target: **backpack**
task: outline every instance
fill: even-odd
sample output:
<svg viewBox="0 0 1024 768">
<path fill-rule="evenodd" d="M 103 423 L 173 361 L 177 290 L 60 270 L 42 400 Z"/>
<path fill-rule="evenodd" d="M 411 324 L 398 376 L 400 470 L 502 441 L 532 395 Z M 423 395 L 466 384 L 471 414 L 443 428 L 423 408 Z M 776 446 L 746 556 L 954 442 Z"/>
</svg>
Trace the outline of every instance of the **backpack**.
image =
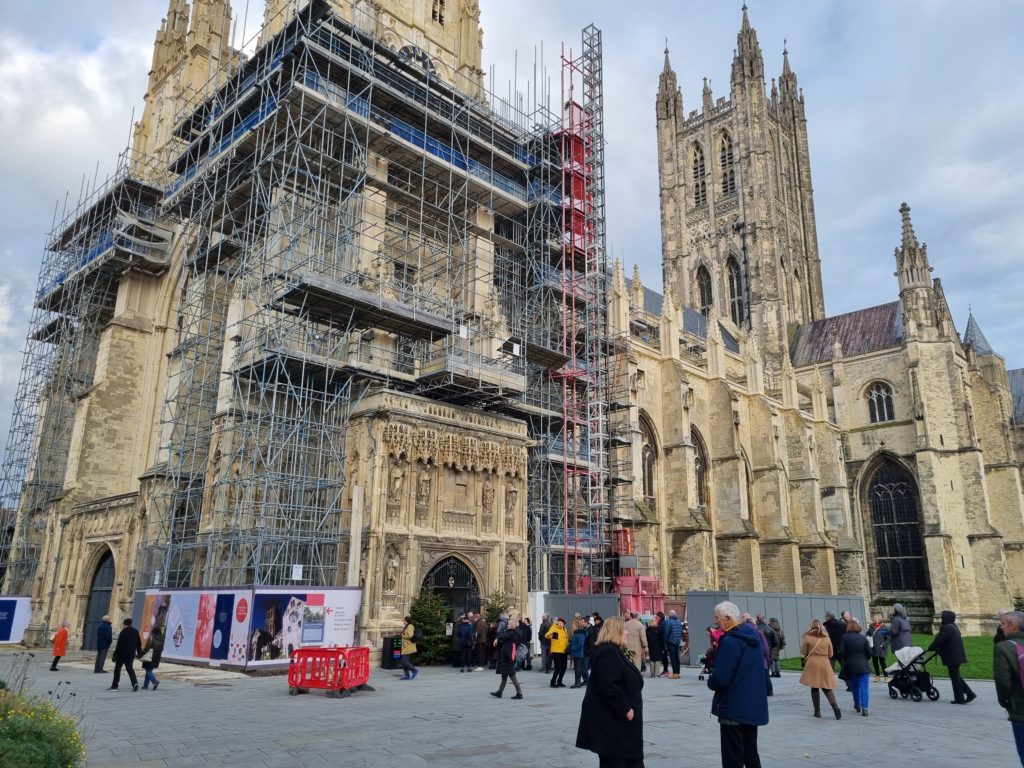
<svg viewBox="0 0 1024 768">
<path fill-rule="evenodd" d="M 411 638 L 413 643 L 419 643 L 423 638 L 423 631 L 420 627 L 416 626 L 413 633 Z"/>
<path fill-rule="evenodd" d="M 1014 644 L 1018 665 L 1018 670 L 1019 682 L 1023 690 L 1024 688 L 1024 644 L 1012 641 Z"/>
</svg>

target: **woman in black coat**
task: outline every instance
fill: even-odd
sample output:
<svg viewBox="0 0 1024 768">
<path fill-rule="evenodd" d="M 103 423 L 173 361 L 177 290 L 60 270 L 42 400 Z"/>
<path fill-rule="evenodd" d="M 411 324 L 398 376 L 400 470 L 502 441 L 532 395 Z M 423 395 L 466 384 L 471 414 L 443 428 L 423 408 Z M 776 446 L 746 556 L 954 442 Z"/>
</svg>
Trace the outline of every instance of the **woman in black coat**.
<svg viewBox="0 0 1024 768">
<path fill-rule="evenodd" d="M 967 704 L 975 699 L 976 695 L 962 678 L 960 674 L 960 666 L 967 663 L 966 652 L 960 632 L 955 623 L 956 613 L 947 610 L 941 612 L 941 625 L 938 633 L 927 650 L 938 652 L 943 664 L 948 668 L 954 696 L 952 703 L 957 704 Z"/>
<path fill-rule="evenodd" d="M 498 645 L 496 667 L 496 673 L 501 675 L 501 682 L 497 691 L 490 694 L 497 698 L 501 698 L 506 684 L 510 679 L 516 690 L 516 695 L 511 698 L 518 700 L 523 699 L 522 690 L 516 676 L 518 648 L 522 642 L 522 638 L 518 624 L 518 618 L 512 617 L 508 621 L 505 631 L 497 634 L 496 639 Z"/>
<path fill-rule="evenodd" d="M 872 652 L 872 643 L 865 635 L 861 634 L 861 626 L 852 619 L 847 624 L 847 631 L 841 638 L 836 655 L 840 658 L 845 677 L 853 696 L 855 710 L 864 716 L 868 716 L 870 663 Z"/>
<path fill-rule="evenodd" d="M 643 732 L 642 701 L 643 676 L 626 655 L 626 641 L 624 623 L 620 617 L 611 617 L 604 622 L 591 661 L 590 676 L 582 706 L 576 746 L 599 754 L 601 768 L 643 768 Z"/>
<path fill-rule="evenodd" d="M 650 674 L 651 679 L 659 676 L 658 664 L 662 662 L 665 650 L 662 637 L 661 629 L 658 623 L 652 619 L 646 628 L 646 636 L 648 647 Z"/>
</svg>

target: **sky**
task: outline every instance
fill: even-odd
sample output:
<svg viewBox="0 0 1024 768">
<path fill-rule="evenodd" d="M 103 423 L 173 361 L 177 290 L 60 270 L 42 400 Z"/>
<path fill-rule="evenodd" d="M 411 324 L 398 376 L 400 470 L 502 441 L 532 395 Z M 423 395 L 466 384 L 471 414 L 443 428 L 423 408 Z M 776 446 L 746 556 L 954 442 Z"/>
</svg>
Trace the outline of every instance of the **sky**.
<svg viewBox="0 0 1024 768">
<path fill-rule="evenodd" d="M 969 309 L 1009 368 L 1024 367 L 1024 231 L 1019 224 L 1024 185 L 1024 61 L 1024 3 L 1005 0 L 748 0 L 750 21 L 758 33 L 768 78 L 780 74 L 784 45 L 806 99 L 811 165 L 827 315 L 894 301 L 897 295 L 893 250 L 900 243 L 900 203 L 908 201 L 917 237 L 927 244 L 934 277 L 940 277 L 959 332 L 964 332 Z M 84 181 L 105 177 L 128 142 L 132 118 L 140 115 L 155 34 L 168 0 L 52 0 L 44 7 L 21 0 L 0 0 L 0 279 L 0 452 L 4 447 L 22 360 L 22 351 L 46 234 L 67 193 L 73 203 Z M 506 94 L 514 76 L 523 91 L 541 53 L 555 90 L 562 42 L 579 51 L 582 28 L 591 22 L 603 31 L 608 235 L 612 255 L 625 263 L 627 275 L 637 263 L 644 285 L 661 290 L 661 271 L 654 104 L 667 42 L 688 113 L 699 106 L 703 77 L 709 77 L 715 97 L 726 96 L 743 0 L 651 0 L 630 4 L 609 0 L 481 0 L 485 68 L 495 93 Z M 262 15 L 262 1 L 234 0 L 239 43 L 255 33 Z"/>
</svg>

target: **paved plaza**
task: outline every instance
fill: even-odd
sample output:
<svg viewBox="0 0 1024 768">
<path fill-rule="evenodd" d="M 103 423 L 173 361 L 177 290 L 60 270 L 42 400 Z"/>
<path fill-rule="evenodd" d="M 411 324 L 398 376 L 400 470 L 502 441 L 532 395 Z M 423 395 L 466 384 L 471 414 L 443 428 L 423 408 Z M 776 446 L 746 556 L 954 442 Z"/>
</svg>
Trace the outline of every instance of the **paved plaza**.
<svg viewBox="0 0 1024 768">
<path fill-rule="evenodd" d="M 59 673 L 50 673 L 45 649 L 33 658 L 29 687 L 44 694 L 59 680 L 66 680 L 82 710 L 91 767 L 245 766 L 249 768 L 322 766 L 407 768 L 456 766 L 552 768 L 597 767 L 597 757 L 573 747 L 583 691 L 548 687 L 548 678 L 536 672 L 521 672 L 525 701 L 497 700 L 488 695 L 499 681 L 492 671 L 464 674 L 450 668 L 423 668 L 416 681 L 398 681 L 398 672 L 373 669 L 370 682 L 377 688 L 339 701 L 316 693 L 290 698 L 284 676 L 250 677 L 222 671 L 163 664 L 159 691 L 132 691 L 124 677 L 119 692 L 106 692 L 112 677 L 92 674 L 91 661 L 67 659 Z M 798 683 L 798 673 L 784 673 L 770 702 L 771 724 L 760 730 L 760 748 L 764 767 L 907 765 L 1012 767 L 1016 762 L 1010 727 L 996 701 L 991 682 L 971 683 L 979 698 L 969 706 L 951 706 L 949 681 L 938 679 L 939 702 L 890 700 L 883 684 L 872 684 L 870 717 L 856 716 L 848 693 L 840 696 L 844 719 L 835 722 L 826 704 L 822 720 L 812 719 L 809 691 Z M 687 669 L 680 680 L 647 679 L 644 690 L 647 768 L 719 767 L 718 725 L 709 714 L 711 695 L 695 669 Z M 14 656 L 11 650 L 0 653 L 0 669 L 6 669 Z"/>
</svg>

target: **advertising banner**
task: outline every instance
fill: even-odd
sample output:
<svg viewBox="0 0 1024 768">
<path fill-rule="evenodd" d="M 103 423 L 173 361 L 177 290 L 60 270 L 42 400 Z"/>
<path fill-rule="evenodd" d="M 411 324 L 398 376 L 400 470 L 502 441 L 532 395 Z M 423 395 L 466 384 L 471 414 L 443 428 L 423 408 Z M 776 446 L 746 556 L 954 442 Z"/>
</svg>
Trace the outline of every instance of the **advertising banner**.
<svg viewBox="0 0 1024 768">
<path fill-rule="evenodd" d="M 226 590 L 147 590 L 140 597 L 142 601 L 140 630 L 145 643 L 155 623 L 166 625 L 165 659 L 253 667 L 286 665 L 292 651 L 301 646 L 352 646 L 355 639 L 355 621 L 361 602 L 361 590 L 356 588 L 322 588 L 308 591 L 285 587 L 260 587 Z"/>
<path fill-rule="evenodd" d="M 355 639 L 355 620 L 361 601 L 361 590 L 357 588 L 326 588 L 303 591 L 286 588 L 266 588 L 255 589 L 249 639 L 248 666 L 267 666 L 286 662 L 292 651 L 301 646 L 352 646 Z"/>
<path fill-rule="evenodd" d="M 163 656 L 169 660 L 222 663 L 244 665 L 246 661 L 246 648 L 252 593 L 250 589 L 205 591 L 185 590 L 160 591 L 148 589 L 144 598 L 141 631 L 145 643 L 155 623 L 166 625 L 166 638 Z"/>
<path fill-rule="evenodd" d="M 17 643 L 22 641 L 31 616 L 30 597 L 24 596 L 22 597 L 0 597 L 0 644 Z"/>
</svg>

